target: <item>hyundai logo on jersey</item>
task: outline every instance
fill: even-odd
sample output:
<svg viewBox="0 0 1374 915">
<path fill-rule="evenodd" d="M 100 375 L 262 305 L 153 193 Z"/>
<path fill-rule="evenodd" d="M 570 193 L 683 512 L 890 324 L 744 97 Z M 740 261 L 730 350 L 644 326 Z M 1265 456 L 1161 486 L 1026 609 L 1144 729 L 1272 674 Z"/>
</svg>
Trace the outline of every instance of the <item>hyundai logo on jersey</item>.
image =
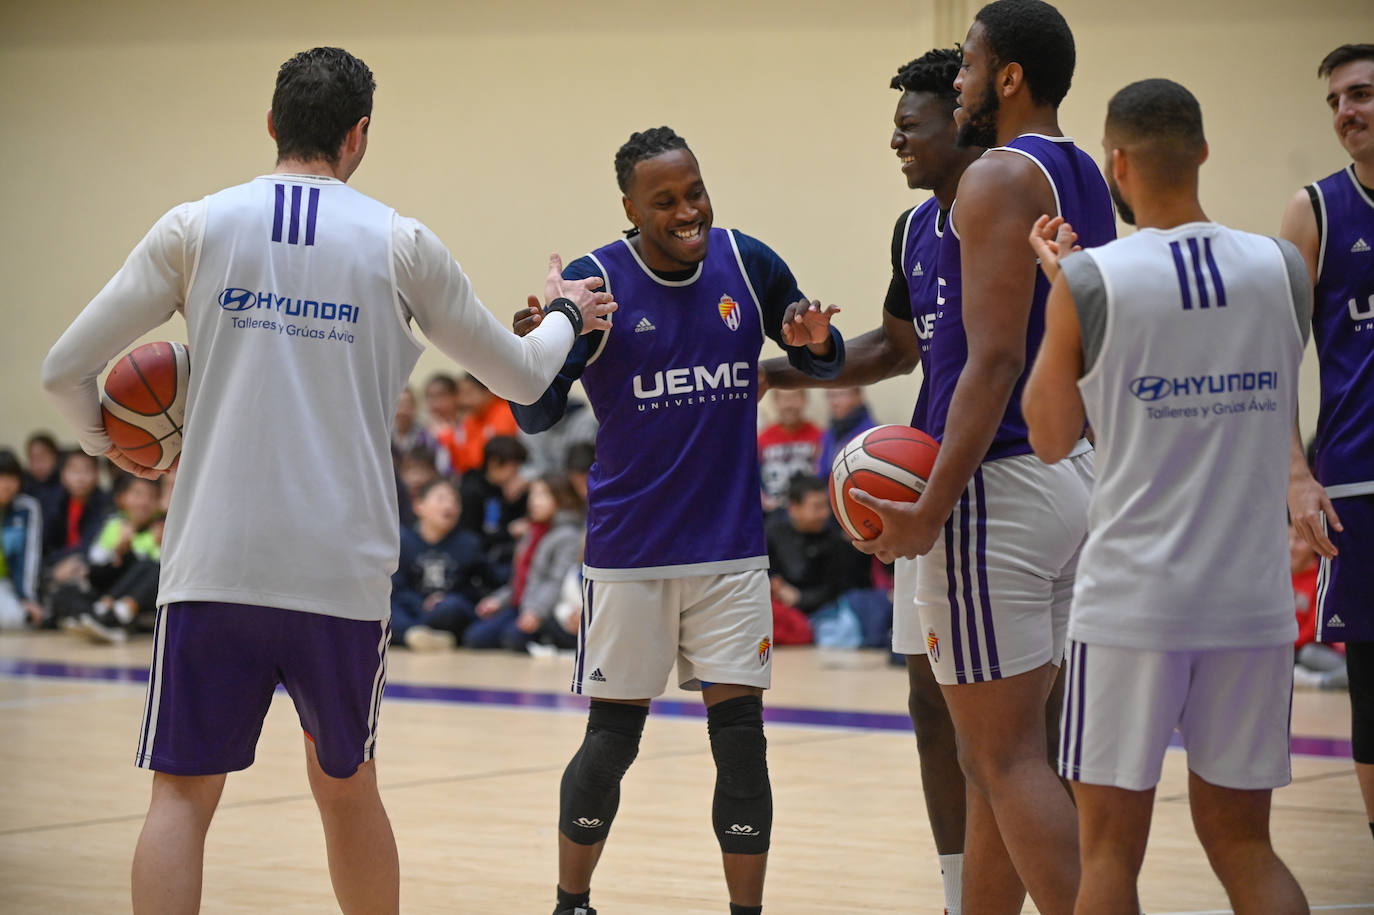
<svg viewBox="0 0 1374 915">
<path fill-rule="evenodd" d="M 315 318 L 357 324 L 360 308 L 354 305 L 279 295 L 269 291 L 256 292 L 242 287 L 227 287 L 218 295 L 218 302 L 224 311 L 239 312 L 251 309 L 264 309 L 293 317 Z"/>
<path fill-rule="evenodd" d="M 227 311 L 242 311 L 254 307 L 257 299 L 256 294 L 249 290 L 240 288 L 226 288 L 220 295 L 218 300 L 221 307 Z"/>
<path fill-rule="evenodd" d="M 1159 376 L 1143 376 L 1133 379 L 1130 384 L 1130 392 L 1138 399 L 1148 402 L 1158 401 L 1170 396 L 1190 396 L 1277 389 L 1278 373 L 1274 371 L 1261 371 L 1167 378 Z"/>
</svg>

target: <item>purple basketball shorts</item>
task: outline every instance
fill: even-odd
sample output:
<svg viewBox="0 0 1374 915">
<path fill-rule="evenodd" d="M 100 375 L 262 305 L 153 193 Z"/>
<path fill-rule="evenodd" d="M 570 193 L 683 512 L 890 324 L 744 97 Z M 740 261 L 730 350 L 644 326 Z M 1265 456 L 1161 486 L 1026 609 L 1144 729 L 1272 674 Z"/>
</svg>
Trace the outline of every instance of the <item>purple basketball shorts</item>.
<svg viewBox="0 0 1374 915">
<path fill-rule="evenodd" d="M 168 605 L 157 612 L 154 649 L 136 759 L 137 766 L 176 775 L 209 775 L 244 769 L 252 764 L 259 735 L 277 684 L 281 684 L 293 700 L 303 732 L 313 742 L 323 772 L 344 779 L 374 755 L 380 702 L 385 685 L 389 622 L 356 620 L 263 606 L 210 602 L 188 602 Z"/>
</svg>

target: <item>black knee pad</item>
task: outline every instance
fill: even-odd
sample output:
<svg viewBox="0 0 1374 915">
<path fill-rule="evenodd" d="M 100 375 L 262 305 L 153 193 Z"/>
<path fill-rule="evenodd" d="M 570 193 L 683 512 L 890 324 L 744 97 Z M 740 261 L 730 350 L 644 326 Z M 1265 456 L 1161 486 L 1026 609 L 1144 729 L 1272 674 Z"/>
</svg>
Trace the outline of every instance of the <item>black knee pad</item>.
<svg viewBox="0 0 1374 915">
<path fill-rule="evenodd" d="M 1374 642 L 1346 642 L 1347 668 L 1352 715 L 1352 754 L 1355 762 L 1363 764 L 1374 764 Z"/>
<path fill-rule="evenodd" d="M 648 707 L 592 700 L 584 742 L 565 770 L 560 789 L 560 832 L 577 844 L 592 845 L 605 839 L 618 809 L 621 780 L 636 757 Z"/>
<path fill-rule="evenodd" d="M 763 854 L 769 850 L 773 813 L 773 804 L 766 760 L 766 740 L 764 735 L 761 698 L 745 696 L 724 701 L 707 709 L 708 733 L 717 770 L 717 778 L 712 811 L 713 823 L 722 852 L 730 854 Z"/>
</svg>

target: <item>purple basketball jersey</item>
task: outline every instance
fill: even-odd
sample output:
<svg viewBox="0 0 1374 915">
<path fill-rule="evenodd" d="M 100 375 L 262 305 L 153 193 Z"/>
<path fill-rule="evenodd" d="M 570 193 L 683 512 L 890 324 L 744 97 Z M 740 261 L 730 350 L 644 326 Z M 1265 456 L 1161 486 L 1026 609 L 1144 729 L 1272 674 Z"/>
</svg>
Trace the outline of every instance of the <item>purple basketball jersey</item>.
<svg viewBox="0 0 1374 915">
<path fill-rule="evenodd" d="M 911 423 L 912 427 L 925 431 L 927 427 L 928 395 L 928 359 L 936 312 L 939 242 L 948 217 L 941 217 L 937 199 L 933 197 L 912 210 L 908 216 L 903 245 L 902 266 L 909 294 L 911 316 L 920 345 L 922 379 Z"/>
<path fill-rule="evenodd" d="M 1341 487 L 1331 495 L 1351 495 L 1374 492 L 1374 201 L 1358 181 L 1351 166 L 1319 181 L 1309 189 L 1316 206 L 1321 241 L 1312 320 L 1319 364 L 1321 396 L 1315 443 L 1315 474 L 1324 487 Z"/>
<path fill-rule="evenodd" d="M 741 263 L 733 231 L 711 229 L 707 256 L 693 277 L 675 282 L 653 276 L 624 239 L 592 252 L 618 304 L 614 327 L 580 377 L 600 425 L 596 460 L 588 481 L 589 505 L 585 559 L 591 578 L 597 571 L 736 562 L 766 557 L 759 489 L 756 420 L 758 360 L 764 336 L 760 306 Z M 702 574 L 730 567 L 703 565 Z"/>
<path fill-rule="evenodd" d="M 1034 161 L 1050 181 L 1058 204 L 1058 213 L 1071 223 L 1084 249 L 1099 246 L 1116 238 L 1114 212 L 1108 188 L 1096 164 L 1067 137 L 1054 138 L 1030 134 L 1020 136 L 1001 149 L 1013 151 Z M 927 432 L 937 439 L 943 438 L 950 400 L 967 357 L 967 339 L 962 320 L 961 267 L 961 244 L 954 231 L 945 231 L 939 243 L 939 296 L 928 361 L 929 415 Z M 1032 452 L 1020 406 L 1024 384 L 1043 337 L 1045 305 L 1050 286 L 1038 269 L 1027 329 L 1025 369 L 1017 381 L 985 461 Z"/>
</svg>

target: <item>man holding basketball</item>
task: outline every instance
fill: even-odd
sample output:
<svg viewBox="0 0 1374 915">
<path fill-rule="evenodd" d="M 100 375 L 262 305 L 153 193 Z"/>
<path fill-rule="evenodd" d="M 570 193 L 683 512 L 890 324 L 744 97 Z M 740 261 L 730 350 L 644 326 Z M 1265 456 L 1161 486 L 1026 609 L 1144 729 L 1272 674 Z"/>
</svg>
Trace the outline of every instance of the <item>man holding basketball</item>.
<svg viewBox="0 0 1374 915">
<path fill-rule="evenodd" d="M 585 739 L 563 775 L 561 794 L 557 915 L 590 915 L 590 881 L 618 807 L 621 779 L 635 758 L 651 698 L 663 692 L 675 660 L 681 687 L 702 690 L 717 778 L 712 814 L 734 915 L 760 913 L 772 815 L 762 714 L 762 691 L 770 685 L 772 618 L 756 446 L 758 357 L 765 335 L 784 346 L 794 367 L 822 378 L 843 368 L 843 342 L 829 322 L 836 309 L 805 302 L 787 265 L 764 244 L 737 231 L 713 228 L 711 203 L 695 157 L 683 139 L 666 126 L 633 134 L 614 159 L 631 234 L 570 264 L 566 278 L 600 277 L 622 306 L 615 328 L 579 340 L 554 384 L 534 406 L 514 408 L 522 429 L 533 433 L 549 427 L 562 415 L 571 383 L 580 377 L 600 425 L 589 481 L 584 603 L 572 690 L 593 697 Z M 521 313 L 516 318 L 520 330 L 541 324 L 538 313 Z"/>
<path fill-rule="evenodd" d="M 896 108 L 891 141 L 909 188 L 932 190 L 933 197 L 901 214 L 895 224 L 891 252 L 892 274 L 885 300 L 882 326 L 848 341 L 845 371 L 833 379 L 820 381 L 790 367 L 784 359 L 770 359 L 762 364 L 764 382 L 774 388 L 865 385 L 911 372 L 920 361 L 923 375 L 910 425 L 925 431 L 927 393 L 925 360 L 936 316 L 938 294 L 938 251 L 958 184 L 967 167 L 981 155 L 982 148 L 955 145 L 957 126 L 952 115 L 958 99 L 953 86 L 961 62 L 958 48 L 934 49 L 901 67 L 889 86 L 902 92 Z M 893 650 L 906 656 L 909 679 L 909 708 L 916 736 L 924 797 L 941 869 L 947 912 L 959 913 L 965 824 L 964 779 L 958 764 L 953 725 L 927 656 L 929 646 L 915 605 L 916 561 L 899 556 L 895 563 Z"/>
<path fill-rule="evenodd" d="M 533 401 L 548 386 L 579 333 L 605 327 L 614 304 L 596 279 L 564 280 L 555 254 L 545 289 L 553 317 L 523 341 L 503 329 L 478 300 L 465 273 L 430 230 L 345 185 L 366 152 L 374 83 L 366 64 L 339 48 L 318 48 L 293 56 L 279 71 L 267 127 L 279 151 L 275 172 L 166 213 L 55 345 L 43 365 L 43 383 L 92 455 L 108 450 L 95 384 L 102 367 L 131 341 L 182 311 L 187 322 L 191 369 L 182 460 L 167 522 L 152 666 L 136 764 L 155 771 L 149 812 L 135 853 L 132 880 L 134 913 L 189 912 L 199 908 L 205 836 L 229 772 L 248 767 L 276 684 L 284 684 L 302 721 L 308 777 L 322 817 L 333 889 L 344 913 L 399 911 L 398 852 L 377 788 L 374 758 L 379 705 L 385 681 L 390 580 L 398 559 L 397 499 L 389 447 L 392 410 L 422 348 L 411 329 L 412 319 L 437 345 L 506 397 Z"/>
<path fill-rule="evenodd" d="M 963 60 L 958 80 L 960 142 L 990 149 L 964 173 L 940 251 L 940 297 L 929 357 L 929 432 L 942 442 L 927 488 L 915 506 L 854 497 L 880 512 L 885 532 L 858 548 L 883 555 L 918 556 L 917 603 L 927 638 L 941 647 L 939 660 L 931 657 L 958 735 L 960 759 L 968 781 L 963 904 L 970 911 L 1015 911 L 1027 889 L 1042 913 L 1070 912 L 1077 888 L 1076 821 L 1070 798 L 1046 759 L 1045 706 L 1061 662 L 1076 560 L 1087 529 L 1087 503 L 1092 484 L 1092 448 L 1079 438 L 1065 460 L 1047 467 L 1033 456 L 1018 402 L 1028 367 L 1041 341 L 1048 283 L 1039 277 L 1025 238 L 1041 213 L 1061 215 L 1072 222 L 1086 248 L 1116 237 L 1110 193 L 1094 161 L 1061 133 L 1056 112 L 1071 83 L 1075 57 L 1073 36 L 1059 11 L 1040 0 L 999 0 L 980 9 L 962 47 Z"/>
</svg>

